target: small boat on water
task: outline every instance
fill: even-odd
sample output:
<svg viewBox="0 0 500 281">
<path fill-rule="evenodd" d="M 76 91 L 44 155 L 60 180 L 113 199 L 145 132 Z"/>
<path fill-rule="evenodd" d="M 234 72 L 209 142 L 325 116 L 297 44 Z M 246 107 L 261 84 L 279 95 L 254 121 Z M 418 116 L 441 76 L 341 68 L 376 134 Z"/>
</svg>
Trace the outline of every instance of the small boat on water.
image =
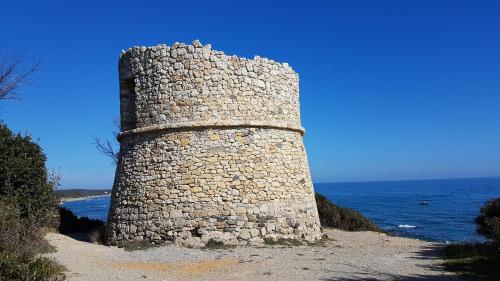
<svg viewBox="0 0 500 281">
<path fill-rule="evenodd" d="M 424 201 L 420 201 L 419 204 L 419 205 L 424 206 L 431 204 L 427 201 L 423 200 Z"/>
</svg>

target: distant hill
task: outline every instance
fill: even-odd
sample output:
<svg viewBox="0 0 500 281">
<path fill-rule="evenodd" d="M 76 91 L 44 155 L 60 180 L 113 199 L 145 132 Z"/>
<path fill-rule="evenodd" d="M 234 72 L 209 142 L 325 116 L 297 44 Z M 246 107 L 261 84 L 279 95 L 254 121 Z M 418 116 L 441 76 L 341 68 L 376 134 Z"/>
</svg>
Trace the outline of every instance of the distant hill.
<svg viewBox="0 0 500 281">
<path fill-rule="evenodd" d="M 110 189 L 66 189 L 64 190 L 57 190 L 55 191 L 57 198 L 62 199 L 69 199 L 82 198 L 94 196 L 99 196 L 108 195 L 112 194 Z"/>
</svg>

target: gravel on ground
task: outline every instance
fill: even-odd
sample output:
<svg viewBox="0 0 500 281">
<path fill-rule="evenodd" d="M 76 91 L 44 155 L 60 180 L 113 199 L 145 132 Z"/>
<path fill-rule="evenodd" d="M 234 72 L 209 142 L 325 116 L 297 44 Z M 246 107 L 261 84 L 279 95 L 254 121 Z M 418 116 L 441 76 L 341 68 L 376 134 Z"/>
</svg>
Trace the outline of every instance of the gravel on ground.
<svg viewBox="0 0 500 281">
<path fill-rule="evenodd" d="M 104 246 L 78 240 L 61 234 L 50 233 L 45 237 L 58 251 L 48 254 L 67 268 L 67 281 L 117 280 L 133 281 L 142 280 L 261 280 L 335 280 L 342 281 L 359 280 L 372 281 L 376 280 L 423 281 L 459 281 L 459 278 L 443 269 L 440 255 L 443 244 L 427 242 L 414 239 L 395 237 L 373 232 L 350 232 L 328 229 L 323 232 L 329 237 L 316 245 L 271 245 L 238 247 L 226 249 L 193 249 L 170 245 L 134 251 L 126 251 L 122 248 Z"/>
</svg>

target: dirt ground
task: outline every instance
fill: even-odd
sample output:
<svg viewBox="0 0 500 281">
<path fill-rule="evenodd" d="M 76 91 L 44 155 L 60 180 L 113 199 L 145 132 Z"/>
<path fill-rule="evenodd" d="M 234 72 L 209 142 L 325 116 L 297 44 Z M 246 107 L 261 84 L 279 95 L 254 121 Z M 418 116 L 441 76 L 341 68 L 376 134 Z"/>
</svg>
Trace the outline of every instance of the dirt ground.
<svg viewBox="0 0 500 281">
<path fill-rule="evenodd" d="M 67 275 L 69 281 L 92 280 L 219 280 L 340 280 L 344 281 L 357 280 L 395 280 L 408 281 L 431 280 L 455 281 L 461 280 L 453 274 L 442 270 L 440 254 L 443 245 L 413 239 L 394 237 L 372 232 L 347 232 L 336 230 L 325 230 L 329 238 L 325 243 L 314 245 L 288 246 L 282 245 L 255 247 L 241 247 L 214 250 L 202 249 L 190 249 L 171 245 L 128 252 L 121 248 L 104 246 L 81 241 L 59 234 L 51 233 L 46 236 L 49 241 L 58 251 L 47 255 L 62 263 L 68 270 Z"/>
</svg>

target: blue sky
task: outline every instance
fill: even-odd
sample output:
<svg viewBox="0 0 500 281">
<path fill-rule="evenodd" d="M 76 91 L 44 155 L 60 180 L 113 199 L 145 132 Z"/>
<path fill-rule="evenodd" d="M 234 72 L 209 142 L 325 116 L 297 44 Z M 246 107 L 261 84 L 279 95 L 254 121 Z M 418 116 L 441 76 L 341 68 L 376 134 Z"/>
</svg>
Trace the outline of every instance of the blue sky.
<svg viewBox="0 0 500 281">
<path fill-rule="evenodd" d="M 314 181 L 323 182 L 490 176 L 500 176 L 500 3 L 495 1 L 371 1 L 249 1 L 244 3 L 239 1 L 123 1 L 8 1 L 2 4 L 0 48 L 13 52 L 25 51 L 28 55 L 38 57 L 42 63 L 41 69 L 35 76 L 36 84 L 21 90 L 22 101 L 1 101 L 0 116 L 14 131 L 29 132 L 38 139 L 47 154 L 49 167 L 60 174 L 63 188 L 76 187 L 93 188 L 110 187 L 114 176 L 114 169 L 109 160 L 97 152 L 92 144 L 94 136 L 110 136 L 112 119 L 119 115 L 117 62 L 120 50 L 139 45 L 171 44 L 176 41 L 188 43 L 197 39 L 229 54 L 248 57 L 258 55 L 289 63 L 300 75 L 301 106 L 303 126 L 307 129 L 305 141 Z"/>
</svg>

